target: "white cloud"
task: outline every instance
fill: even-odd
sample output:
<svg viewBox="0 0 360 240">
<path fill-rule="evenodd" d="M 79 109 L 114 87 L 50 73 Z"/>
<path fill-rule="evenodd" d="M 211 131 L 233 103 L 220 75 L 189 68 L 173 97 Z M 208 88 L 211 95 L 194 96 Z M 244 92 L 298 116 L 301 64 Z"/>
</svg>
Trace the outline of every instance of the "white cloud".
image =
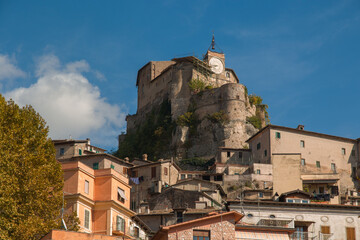
<svg viewBox="0 0 360 240">
<path fill-rule="evenodd" d="M 103 146 L 112 146 L 116 145 L 116 135 L 119 134 L 125 123 L 125 114 L 119 106 L 110 104 L 100 94 L 100 90 L 89 82 L 87 78 L 81 73 L 90 71 L 89 65 L 85 60 L 69 63 L 63 67 L 57 57 L 53 55 L 46 55 L 39 60 L 36 72 L 38 78 L 36 83 L 27 88 L 18 88 L 4 94 L 7 99 L 12 98 L 17 104 L 22 105 L 28 104 L 33 106 L 47 122 L 50 128 L 50 136 L 55 139 L 66 138 L 70 135 L 74 138 L 80 138 L 91 137 L 94 142 Z"/>
<path fill-rule="evenodd" d="M 15 65 L 14 61 L 7 56 L 9 55 L 1 55 L 0 53 L 0 81 L 3 80 L 7 80 L 21 77 L 25 77 L 25 73 L 17 67 Z"/>
</svg>

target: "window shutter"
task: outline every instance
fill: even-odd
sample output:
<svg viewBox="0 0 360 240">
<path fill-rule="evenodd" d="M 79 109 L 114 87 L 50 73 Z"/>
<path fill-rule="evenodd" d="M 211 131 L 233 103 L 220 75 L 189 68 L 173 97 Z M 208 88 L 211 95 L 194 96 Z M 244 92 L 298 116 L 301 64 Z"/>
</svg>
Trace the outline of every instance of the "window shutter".
<svg viewBox="0 0 360 240">
<path fill-rule="evenodd" d="M 85 210 L 85 214 L 84 227 L 88 229 L 89 229 L 90 225 L 90 212 L 87 210 Z"/>
</svg>

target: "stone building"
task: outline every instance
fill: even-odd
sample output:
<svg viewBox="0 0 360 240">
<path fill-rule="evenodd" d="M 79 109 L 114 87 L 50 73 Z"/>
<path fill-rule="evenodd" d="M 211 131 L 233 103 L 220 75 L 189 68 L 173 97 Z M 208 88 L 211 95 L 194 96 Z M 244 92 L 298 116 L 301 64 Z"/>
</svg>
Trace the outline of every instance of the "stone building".
<svg viewBox="0 0 360 240">
<path fill-rule="evenodd" d="M 258 130 L 246 120 L 254 115 L 261 116 L 263 127 L 265 123 L 263 108 L 250 104 L 246 87 L 240 83 L 238 78 L 233 70 L 225 66 L 225 53 L 215 51 L 215 44 L 213 39 L 213 48 L 209 49 L 202 60 L 193 56 L 175 58 L 170 61 L 151 61 L 142 67 L 138 72 L 136 84 L 138 91 L 138 105 L 136 114 L 127 116 L 127 134 L 135 131 L 145 122 L 150 112 L 157 109 L 165 100 L 171 104 L 171 117 L 173 121 L 190 111 L 197 119 L 193 126 L 182 126 L 178 124 L 169 143 L 173 150 L 169 155 L 179 157 L 201 157 L 209 159 L 215 157 L 218 147 L 240 148 L 247 145 L 245 141 Z M 205 89 L 192 89 L 188 83 L 200 81 L 205 85 Z M 124 139 L 124 135 L 119 135 L 119 146 Z M 196 134 L 191 133 L 195 130 Z"/>
<path fill-rule="evenodd" d="M 136 211 L 140 208 L 140 204 L 150 198 L 151 196 L 162 192 L 162 189 L 177 183 L 178 175 L 180 169 L 173 161 L 160 159 L 159 161 L 155 162 L 151 162 L 147 163 L 146 160 L 141 161 L 136 159 L 136 161 L 141 164 L 133 166 L 129 169 L 131 190 L 131 197 L 130 201 L 132 210 Z M 131 163 L 135 163 L 134 161 Z"/>
<path fill-rule="evenodd" d="M 252 161 L 255 163 L 272 166 L 271 172 L 274 192 L 281 194 L 285 192 L 297 189 L 305 190 L 311 193 L 325 195 L 331 195 L 331 203 L 347 202 L 345 198 L 349 191 L 358 192 L 359 188 L 358 172 L 359 166 L 359 142 L 358 140 L 307 131 L 301 125 L 296 128 L 290 128 L 281 126 L 269 125 L 247 140 L 252 152 Z M 343 201 L 340 200 L 342 195 Z"/>
<path fill-rule="evenodd" d="M 168 226 L 163 226 L 154 236 L 153 240 L 175 240 L 179 239 L 184 240 L 192 239 L 197 240 L 231 240 L 235 239 L 240 240 L 247 240 L 252 239 L 256 240 L 260 239 L 277 240 L 287 240 L 291 239 L 290 237 L 295 230 L 291 228 L 280 228 L 276 226 L 265 226 L 267 227 L 249 225 L 249 226 L 242 224 L 241 220 L 243 215 L 234 211 L 223 213 L 212 213 L 205 217 L 189 221 Z"/>
</svg>

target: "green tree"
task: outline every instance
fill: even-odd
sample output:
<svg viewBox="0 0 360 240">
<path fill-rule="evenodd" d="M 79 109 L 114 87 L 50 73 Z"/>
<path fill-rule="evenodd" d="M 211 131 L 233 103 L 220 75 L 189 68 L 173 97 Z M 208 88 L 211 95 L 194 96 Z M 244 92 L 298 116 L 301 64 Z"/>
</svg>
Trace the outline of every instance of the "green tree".
<svg viewBox="0 0 360 240">
<path fill-rule="evenodd" d="M 63 176 L 61 166 L 55 159 L 55 150 L 52 141 L 48 137 L 48 128 L 45 122 L 39 114 L 30 106 L 26 106 L 21 108 L 12 101 L 6 102 L 4 98 L 0 95 L 0 239 L 39 239 L 52 229 L 60 227 L 60 212 L 62 205 Z"/>
</svg>

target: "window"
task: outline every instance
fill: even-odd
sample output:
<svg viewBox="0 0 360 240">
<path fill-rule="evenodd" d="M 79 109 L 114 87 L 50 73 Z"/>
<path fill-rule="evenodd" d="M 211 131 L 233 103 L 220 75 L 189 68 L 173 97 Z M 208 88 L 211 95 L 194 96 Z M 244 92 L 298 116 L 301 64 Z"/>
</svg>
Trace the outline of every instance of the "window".
<svg viewBox="0 0 360 240">
<path fill-rule="evenodd" d="M 227 157 L 230 157 L 230 152 L 227 152 Z"/>
<path fill-rule="evenodd" d="M 193 240 L 210 240 L 210 231 L 206 230 L 193 230 Z"/>
<path fill-rule="evenodd" d="M 94 170 L 98 170 L 99 168 L 99 163 L 93 163 L 93 168 Z"/>
<path fill-rule="evenodd" d="M 112 163 L 110 167 L 112 168 L 110 169 L 114 169 L 114 165 Z"/>
<path fill-rule="evenodd" d="M 256 174 L 260 174 L 261 173 L 260 169 L 257 169 L 256 172 Z"/>
<path fill-rule="evenodd" d="M 85 189 L 84 190 L 86 194 L 89 194 L 89 181 L 85 180 Z"/>
<path fill-rule="evenodd" d="M 126 196 L 124 190 L 118 187 L 118 192 L 117 196 L 118 200 L 119 201 L 123 203 L 125 202 L 126 198 Z"/>
<path fill-rule="evenodd" d="M 263 198 L 263 193 L 261 192 L 258 193 L 259 198 Z"/>
<path fill-rule="evenodd" d="M 192 178 L 194 176 L 192 174 L 188 174 L 188 178 Z"/>
<path fill-rule="evenodd" d="M 291 203 L 295 202 L 292 200 L 294 199 L 286 199 L 286 202 Z"/>
<path fill-rule="evenodd" d="M 222 181 L 223 180 L 223 176 L 221 175 L 215 175 L 214 177 L 214 181 Z"/>
<path fill-rule="evenodd" d="M 128 169 L 125 167 L 123 167 L 123 174 L 126 175 L 127 175 Z"/>
<path fill-rule="evenodd" d="M 319 168 L 320 168 L 320 161 L 316 161 L 316 167 Z"/>
<path fill-rule="evenodd" d="M 132 173 L 132 177 L 138 177 L 138 171 L 134 171 L 133 169 Z"/>
<path fill-rule="evenodd" d="M 272 214 L 268 217 L 272 218 L 276 218 L 276 216 Z"/>
<path fill-rule="evenodd" d="M 301 202 L 307 204 L 311 202 L 308 200 L 302 200 Z"/>
<path fill-rule="evenodd" d="M 257 149 L 258 151 L 261 147 L 261 143 L 258 143 L 257 145 Z"/>
<path fill-rule="evenodd" d="M 305 141 L 303 140 L 300 141 L 300 146 L 301 148 L 305 148 Z"/>
<path fill-rule="evenodd" d="M 247 215 L 248 218 L 252 218 L 253 216 L 254 215 L 250 213 L 248 214 Z"/>
<path fill-rule="evenodd" d="M 151 178 L 156 178 L 156 167 L 152 167 L 151 170 Z"/>
<path fill-rule="evenodd" d="M 331 163 L 331 170 L 334 172 L 336 172 L 336 167 L 335 163 Z"/>
<path fill-rule="evenodd" d="M 166 166 L 164 169 L 164 175 L 168 175 L 168 168 Z"/>
<path fill-rule="evenodd" d="M 354 156 L 355 156 L 355 150 L 352 150 L 351 155 Z"/>
<path fill-rule="evenodd" d="M 226 78 L 230 78 L 230 73 L 228 72 L 226 72 Z"/>
<path fill-rule="evenodd" d="M 242 155 L 243 156 L 242 152 L 239 152 L 239 159 L 242 159 Z"/>
<path fill-rule="evenodd" d="M 346 149 L 344 148 L 342 148 L 342 155 L 345 155 L 346 153 Z"/>
<path fill-rule="evenodd" d="M 185 174 L 181 174 L 181 180 L 185 179 Z"/>
<path fill-rule="evenodd" d="M 125 232 L 125 221 L 121 216 L 117 216 L 116 225 L 116 230 L 118 231 Z"/>
<path fill-rule="evenodd" d="M 138 227 L 134 227 L 134 237 L 138 238 L 139 236 L 139 228 Z"/>
<path fill-rule="evenodd" d="M 65 152 L 64 148 L 60 148 L 60 154 L 59 152 L 60 156 L 63 156 L 64 154 L 64 150 Z"/>
<path fill-rule="evenodd" d="M 330 226 L 321 226 L 321 233 L 324 234 L 330 234 Z"/>
<path fill-rule="evenodd" d="M 281 136 L 280 132 L 277 132 L 275 133 L 276 139 L 280 139 L 281 137 Z"/>
<path fill-rule="evenodd" d="M 79 154 L 81 157 L 82 153 L 82 149 L 79 149 Z"/>
<path fill-rule="evenodd" d="M 176 211 L 177 224 L 178 223 L 184 222 L 183 221 L 183 212 L 180 211 Z"/>
<path fill-rule="evenodd" d="M 86 209 L 85 210 L 84 223 L 84 227 L 87 229 L 91 228 L 90 227 L 90 211 Z"/>
<path fill-rule="evenodd" d="M 301 159 L 301 165 L 304 166 L 306 165 L 305 159 Z"/>
<path fill-rule="evenodd" d="M 267 150 L 264 150 L 264 157 L 268 156 L 267 155 Z"/>
<path fill-rule="evenodd" d="M 351 227 L 346 227 L 346 239 L 349 240 L 353 240 L 357 239 L 355 237 L 355 228 Z"/>
</svg>

